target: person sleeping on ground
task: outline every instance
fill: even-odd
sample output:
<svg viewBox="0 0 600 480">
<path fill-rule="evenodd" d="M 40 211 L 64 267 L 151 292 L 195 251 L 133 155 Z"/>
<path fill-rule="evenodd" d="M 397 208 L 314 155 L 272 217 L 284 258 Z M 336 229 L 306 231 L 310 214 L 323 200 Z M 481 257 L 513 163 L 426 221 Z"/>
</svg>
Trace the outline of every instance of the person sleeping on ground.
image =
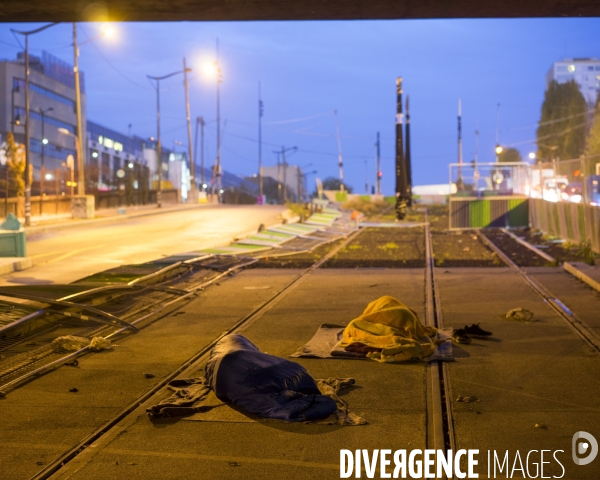
<svg viewBox="0 0 600 480">
<path fill-rule="evenodd" d="M 351 321 L 343 332 L 343 337 L 332 353 L 338 355 L 341 348 L 347 352 L 361 353 L 370 358 L 382 362 L 394 362 L 426 358 L 435 352 L 437 328 L 425 326 L 420 322 L 416 313 L 394 297 L 384 296 L 368 304 L 361 316 Z"/>
<path fill-rule="evenodd" d="M 304 367 L 288 360 L 261 352 L 254 344 L 241 335 L 232 334 L 224 337 L 216 344 L 205 367 L 205 376 L 206 382 L 220 400 L 231 403 L 251 413 L 266 417 L 298 422 L 325 418 L 337 410 L 337 406 L 333 399 L 320 393 L 316 383 Z"/>
</svg>

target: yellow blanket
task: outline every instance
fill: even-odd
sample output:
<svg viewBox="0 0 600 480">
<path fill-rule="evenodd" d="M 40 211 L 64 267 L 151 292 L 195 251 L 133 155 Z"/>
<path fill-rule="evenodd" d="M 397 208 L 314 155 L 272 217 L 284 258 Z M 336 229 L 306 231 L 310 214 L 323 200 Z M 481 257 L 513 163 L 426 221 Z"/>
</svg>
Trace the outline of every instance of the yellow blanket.
<svg viewBox="0 0 600 480">
<path fill-rule="evenodd" d="M 369 304 L 361 316 L 351 321 L 344 331 L 342 340 L 338 346 L 343 348 L 357 342 L 371 347 L 382 348 L 382 352 L 370 352 L 366 356 L 380 362 L 396 362 L 414 359 L 422 359 L 433 354 L 435 349 L 437 328 L 422 325 L 415 312 L 410 309 L 398 300 L 390 296 L 383 296 Z"/>
</svg>

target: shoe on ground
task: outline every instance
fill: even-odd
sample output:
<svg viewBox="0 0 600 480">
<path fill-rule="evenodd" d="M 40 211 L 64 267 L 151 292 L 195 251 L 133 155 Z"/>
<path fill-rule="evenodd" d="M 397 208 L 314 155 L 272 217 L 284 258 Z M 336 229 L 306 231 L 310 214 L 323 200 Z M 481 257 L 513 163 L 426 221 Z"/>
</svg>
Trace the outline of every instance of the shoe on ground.
<svg viewBox="0 0 600 480">
<path fill-rule="evenodd" d="M 462 329 L 456 329 L 454 330 L 452 335 L 452 339 L 455 343 L 462 344 L 467 344 L 471 343 L 471 339 L 466 332 L 464 328 L 460 328 Z"/>
<path fill-rule="evenodd" d="M 479 336 L 483 337 L 492 335 L 492 332 L 487 331 L 483 329 L 479 326 L 481 324 L 473 324 L 470 326 L 466 326 L 461 330 L 464 330 L 467 335 L 475 336 Z"/>
</svg>

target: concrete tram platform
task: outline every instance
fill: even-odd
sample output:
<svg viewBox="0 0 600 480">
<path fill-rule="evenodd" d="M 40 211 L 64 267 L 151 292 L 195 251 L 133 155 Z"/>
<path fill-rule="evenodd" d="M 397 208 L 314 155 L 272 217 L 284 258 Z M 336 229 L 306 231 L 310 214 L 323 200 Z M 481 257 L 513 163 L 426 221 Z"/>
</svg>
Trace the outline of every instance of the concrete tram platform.
<svg viewBox="0 0 600 480">
<path fill-rule="evenodd" d="M 456 361 L 449 364 L 453 414 L 458 448 L 476 448 L 485 454 L 480 466 L 480 478 L 487 478 L 487 451 L 497 451 L 502 463 L 506 450 L 511 470 L 518 450 L 524 466 L 528 452 L 538 450 L 530 455 L 530 476 L 534 475 L 534 462 L 540 463 L 540 450 L 564 451 L 556 455 L 565 469 L 567 479 L 592 479 L 600 477 L 600 460 L 585 466 L 576 466 L 571 457 L 572 435 L 583 430 L 600 439 L 600 357 L 532 290 L 509 269 L 436 269 L 445 325 L 457 328 L 476 323 L 495 334 L 488 339 L 473 339 L 473 343 L 454 347 Z M 535 322 L 521 322 L 508 320 L 502 316 L 509 310 L 518 307 L 526 308 L 534 313 Z M 547 451 L 543 475 L 562 479 L 563 469 Z M 579 310 L 598 309 L 598 299 L 579 293 Z M 554 280 L 556 287 L 573 282 L 575 290 L 578 284 L 565 276 Z M 538 276 L 556 274 L 554 269 L 533 269 Z M 468 403 L 456 401 L 460 396 L 477 400 Z M 518 478 L 523 476 L 522 471 L 515 471 Z M 506 474 L 498 474 L 497 478 L 507 478 Z M 555 293 L 563 294 L 557 287 Z"/>
<path fill-rule="evenodd" d="M 600 358 L 513 272 L 506 268 L 436 268 L 445 326 L 458 327 L 477 322 L 495 333 L 491 340 L 475 340 L 469 345 L 455 347 L 456 361 L 448 364 L 457 448 L 479 449 L 478 478 L 487 478 L 487 450 L 496 450 L 501 458 L 508 450 L 511 469 L 518 449 L 523 463 L 529 450 L 557 450 L 568 479 L 594 479 L 600 477 L 600 459 L 586 466 L 576 466 L 571 459 L 571 438 L 580 429 L 600 438 Z M 314 377 L 354 377 L 358 385 L 343 396 L 352 411 L 366 419 L 370 425 L 346 427 L 275 422 L 255 423 L 200 422 L 177 419 L 150 421 L 143 405 L 53 477 L 78 479 L 283 478 L 340 478 L 340 449 L 426 449 L 426 370 L 423 363 L 383 364 L 365 360 L 293 359 L 305 366 Z M 222 281 L 135 335 L 118 340 L 115 350 L 81 357 L 78 367 L 63 367 L 24 386 L 0 400 L 4 415 L 0 438 L 0 478 L 27 479 L 101 425 L 188 358 L 267 299 L 296 276 L 300 270 L 251 269 Z M 310 339 L 321 323 L 345 324 L 360 314 L 368 303 L 382 295 L 395 295 L 424 318 L 424 269 L 322 269 L 309 274 L 282 295 L 260 317 L 245 325 L 241 332 L 267 353 L 286 357 Z M 539 321 L 525 324 L 499 318 L 508 310 L 518 307 L 531 309 Z M 543 475 L 560 477 L 561 470 L 550 453 Z M 598 298 L 588 295 L 580 298 L 590 312 L 598 305 Z M 170 393 L 162 390 L 146 403 L 155 404 Z M 458 396 L 476 398 L 472 403 L 456 402 Z M 182 376 L 201 375 L 202 362 L 197 370 Z M 144 378 L 144 373 L 156 374 L 154 379 Z M 513 477 L 522 478 L 520 470 Z"/>
</svg>

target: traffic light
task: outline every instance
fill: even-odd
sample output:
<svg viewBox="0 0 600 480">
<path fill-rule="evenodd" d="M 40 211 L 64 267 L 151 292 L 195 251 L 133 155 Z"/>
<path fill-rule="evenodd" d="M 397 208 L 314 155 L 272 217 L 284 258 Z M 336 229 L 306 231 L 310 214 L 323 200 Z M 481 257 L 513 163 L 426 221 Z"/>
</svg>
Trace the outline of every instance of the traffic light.
<svg viewBox="0 0 600 480">
<path fill-rule="evenodd" d="M 382 173 L 380 170 L 378 173 L 378 178 L 382 178 Z"/>
</svg>

